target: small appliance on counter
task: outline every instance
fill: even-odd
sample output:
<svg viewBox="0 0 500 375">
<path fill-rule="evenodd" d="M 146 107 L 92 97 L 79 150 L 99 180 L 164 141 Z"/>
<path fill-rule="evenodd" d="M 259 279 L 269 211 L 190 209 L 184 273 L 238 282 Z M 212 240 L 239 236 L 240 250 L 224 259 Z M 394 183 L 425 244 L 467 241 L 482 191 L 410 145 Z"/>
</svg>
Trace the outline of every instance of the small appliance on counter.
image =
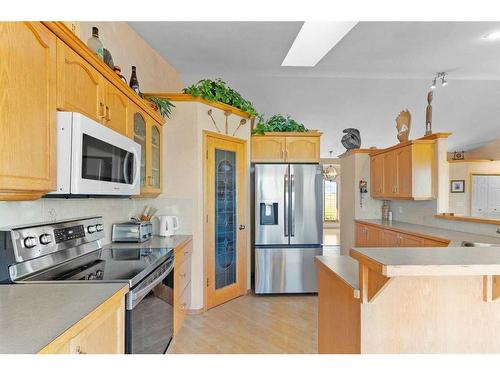
<svg viewBox="0 0 500 375">
<path fill-rule="evenodd" d="M 170 216 L 160 215 L 162 216 L 158 216 L 159 224 L 159 235 L 165 237 L 170 237 L 174 235 L 175 233 L 179 228 L 179 221 L 177 216 Z"/>
<path fill-rule="evenodd" d="M 150 239 L 152 235 L 152 225 L 151 221 L 136 221 L 132 220 L 127 222 L 113 224 L 112 229 L 112 242 L 142 242 L 146 241 Z"/>
</svg>

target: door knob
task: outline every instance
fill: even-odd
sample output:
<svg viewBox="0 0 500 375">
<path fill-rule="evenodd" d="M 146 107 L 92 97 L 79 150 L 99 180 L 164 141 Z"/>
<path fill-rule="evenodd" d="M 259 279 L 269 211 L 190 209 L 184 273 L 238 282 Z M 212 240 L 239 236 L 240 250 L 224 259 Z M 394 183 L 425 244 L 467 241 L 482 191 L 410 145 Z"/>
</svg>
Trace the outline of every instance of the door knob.
<svg viewBox="0 0 500 375">
<path fill-rule="evenodd" d="M 239 230 L 244 230 L 245 229 L 245 225 L 239 225 Z"/>
</svg>

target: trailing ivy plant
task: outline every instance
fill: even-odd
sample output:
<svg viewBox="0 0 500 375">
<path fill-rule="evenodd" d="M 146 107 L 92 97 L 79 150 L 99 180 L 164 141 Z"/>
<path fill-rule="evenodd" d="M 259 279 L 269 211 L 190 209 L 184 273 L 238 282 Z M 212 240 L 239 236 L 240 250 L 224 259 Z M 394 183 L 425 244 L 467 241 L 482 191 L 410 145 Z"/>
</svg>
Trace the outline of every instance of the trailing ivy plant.
<svg viewBox="0 0 500 375">
<path fill-rule="evenodd" d="M 155 106 L 162 117 L 166 119 L 170 117 L 172 109 L 172 108 L 176 106 L 169 100 L 165 98 L 161 98 L 147 95 L 141 94 L 142 97 L 147 100 Z"/>
<path fill-rule="evenodd" d="M 261 115 L 258 116 L 258 122 L 252 131 L 252 134 L 263 134 L 266 132 L 304 132 L 308 131 L 302 123 L 300 123 L 293 119 L 288 115 L 286 117 L 280 114 L 271 116 L 267 121 L 264 121 L 264 117 Z"/>
<path fill-rule="evenodd" d="M 240 93 L 230 87 L 223 81 L 219 78 L 214 80 L 206 79 L 200 80 L 195 84 L 183 89 L 183 93 L 189 94 L 196 97 L 201 97 L 206 100 L 211 101 L 218 101 L 233 106 L 252 116 L 258 115 L 251 102 L 243 98 Z"/>
</svg>

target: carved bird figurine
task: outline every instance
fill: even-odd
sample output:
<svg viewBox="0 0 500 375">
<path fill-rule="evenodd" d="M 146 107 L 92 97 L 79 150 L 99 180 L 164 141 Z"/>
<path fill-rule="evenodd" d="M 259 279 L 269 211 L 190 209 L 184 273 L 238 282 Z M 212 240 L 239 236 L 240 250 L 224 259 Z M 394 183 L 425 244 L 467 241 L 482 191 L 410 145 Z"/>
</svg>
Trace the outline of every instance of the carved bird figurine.
<svg viewBox="0 0 500 375">
<path fill-rule="evenodd" d="M 347 150 L 356 149 L 360 148 L 361 144 L 361 139 L 359 130 L 354 128 L 348 128 L 343 130 L 343 133 L 347 133 L 342 137 L 341 142 L 342 144 Z"/>
</svg>

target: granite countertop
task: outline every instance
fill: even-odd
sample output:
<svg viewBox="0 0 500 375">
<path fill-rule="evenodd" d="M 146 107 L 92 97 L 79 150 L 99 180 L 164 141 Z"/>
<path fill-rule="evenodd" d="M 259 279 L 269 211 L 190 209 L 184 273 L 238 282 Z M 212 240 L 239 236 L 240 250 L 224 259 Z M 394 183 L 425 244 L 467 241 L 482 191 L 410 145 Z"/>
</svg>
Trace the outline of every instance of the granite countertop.
<svg viewBox="0 0 500 375">
<path fill-rule="evenodd" d="M 406 276 L 471 276 L 500 275 L 500 247 L 455 247 L 415 248 L 351 248 L 350 255 L 355 259 L 387 277 Z"/>
<path fill-rule="evenodd" d="M 153 235 L 151 239 L 147 241 L 141 243 L 135 242 L 114 242 L 106 245 L 102 248 L 109 249 L 173 249 L 178 247 L 191 240 L 192 240 L 192 235 L 176 235 L 169 237 L 162 237 L 157 235 Z"/>
<path fill-rule="evenodd" d="M 346 284 L 353 289 L 353 293 L 355 298 L 359 298 L 359 285 L 358 272 L 359 268 L 358 263 L 356 260 L 349 256 L 337 255 L 332 256 L 316 256 L 316 262 L 319 263 L 334 273 Z"/>
<path fill-rule="evenodd" d="M 0 353 L 11 353 L 30 354 L 38 352 L 44 347 L 127 285 L 120 283 L 79 284 L 75 283 L 54 283 L 40 284 L 24 284 L 0 285 Z"/>
<path fill-rule="evenodd" d="M 463 241 L 478 242 L 484 243 L 499 244 L 500 246 L 500 236 L 488 236 L 465 232 L 449 230 L 440 228 L 395 221 L 385 221 L 378 219 L 356 219 L 355 222 L 370 224 L 401 231 L 409 234 L 430 236 L 438 239 L 450 241 L 449 247 L 460 247 Z"/>
</svg>

